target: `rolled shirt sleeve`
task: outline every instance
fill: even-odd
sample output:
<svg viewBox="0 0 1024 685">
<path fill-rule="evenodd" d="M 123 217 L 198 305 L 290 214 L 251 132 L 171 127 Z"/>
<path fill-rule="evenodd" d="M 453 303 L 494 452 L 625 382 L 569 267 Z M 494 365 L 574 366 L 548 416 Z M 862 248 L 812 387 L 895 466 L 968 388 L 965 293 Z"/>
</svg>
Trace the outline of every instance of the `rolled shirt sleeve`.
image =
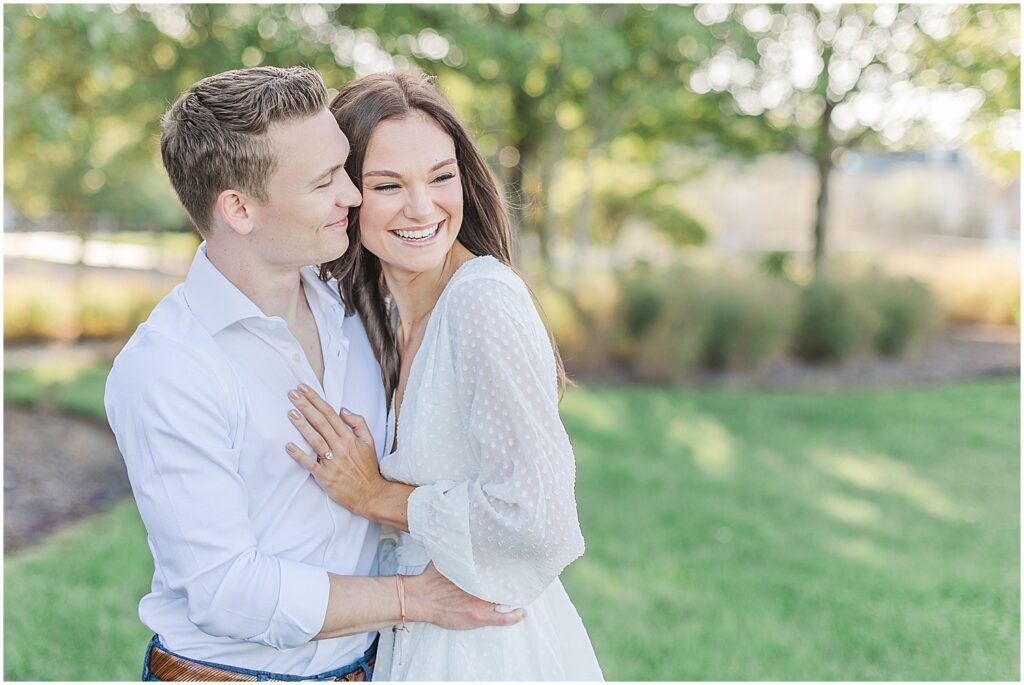
<svg viewBox="0 0 1024 685">
<path fill-rule="evenodd" d="M 479 476 L 465 481 L 441 481 L 416 488 L 408 500 L 409 534 L 422 544 L 440 572 L 468 592 L 489 601 L 512 605 L 528 605 L 585 549 L 575 503 L 575 462 L 572 448 L 560 418 L 552 347 L 524 283 L 475 277 L 455 285 L 447 297 L 445 334 L 451 341 L 459 407 L 479 464 Z"/>
<path fill-rule="evenodd" d="M 118 356 L 106 383 L 105 400 L 107 415 L 125 461 L 138 508 L 146 528 L 158 576 L 174 592 L 187 598 L 188 619 L 204 633 L 286 649 L 305 644 L 322 629 L 327 607 L 330 580 L 325 569 L 263 553 L 253 529 L 246 488 L 239 472 L 239 451 L 235 445 L 242 417 L 238 392 L 210 363 L 182 342 L 152 331 L 140 335 Z"/>
</svg>

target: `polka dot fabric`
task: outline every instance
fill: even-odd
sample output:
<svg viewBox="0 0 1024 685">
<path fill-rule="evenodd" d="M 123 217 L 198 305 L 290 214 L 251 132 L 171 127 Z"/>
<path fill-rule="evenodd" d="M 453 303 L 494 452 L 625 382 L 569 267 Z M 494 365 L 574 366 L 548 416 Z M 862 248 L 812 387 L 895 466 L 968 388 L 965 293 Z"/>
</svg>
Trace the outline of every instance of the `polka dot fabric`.
<svg viewBox="0 0 1024 685">
<path fill-rule="evenodd" d="M 504 679 L 602 679 L 587 633 L 557 577 L 563 569 L 585 551 L 574 498 L 575 462 L 571 445 L 559 416 L 555 364 L 549 339 L 524 282 L 510 269 L 491 257 L 478 257 L 464 264 L 454 275 L 436 304 L 412 367 L 399 417 L 396 452 L 385 456 L 380 465 L 385 477 L 419 486 L 409 499 L 409 533 L 392 532 L 382 545 L 381 573 L 418 573 L 432 560 L 439 571 L 466 591 L 497 604 L 527 607 L 527 620 L 512 628 L 454 632 L 419 623 L 408 637 L 402 666 L 379 657 L 377 678 L 425 680 Z M 386 655 L 391 634 L 382 643 Z"/>
</svg>

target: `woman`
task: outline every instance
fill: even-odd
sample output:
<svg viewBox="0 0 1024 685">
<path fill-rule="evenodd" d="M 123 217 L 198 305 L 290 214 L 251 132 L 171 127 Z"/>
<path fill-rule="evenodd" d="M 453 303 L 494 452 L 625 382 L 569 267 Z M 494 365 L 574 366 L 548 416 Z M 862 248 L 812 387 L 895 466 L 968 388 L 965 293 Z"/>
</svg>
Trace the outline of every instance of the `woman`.
<svg viewBox="0 0 1024 685">
<path fill-rule="evenodd" d="M 308 467 L 334 499 L 353 511 L 394 526 L 394 535 L 381 542 L 380 573 L 400 573 L 396 591 L 401 596 L 401 576 L 420 574 L 429 563 L 464 590 L 506 609 L 525 606 L 526 619 L 514 627 L 457 632 L 420 622 L 382 633 L 375 678 L 402 680 L 597 680 L 603 678 L 586 631 L 557 576 L 584 551 L 574 497 L 575 464 L 571 447 L 557 410 L 561 366 L 526 286 L 509 266 L 510 225 L 494 177 L 457 116 L 429 78 L 402 73 L 371 75 L 348 84 L 330 107 L 353 147 L 345 168 L 363 193 L 363 204 L 350 218 L 350 248 L 342 258 L 323 267 L 322 277 L 337 277 L 347 306 L 361 315 L 380 363 L 389 404 L 388 452 L 377 469 L 371 438 L 358 417 L 342 412 L 344 422 L 308 390 L 294 404 L 305 415 L 294 422 L 322 459 L 315 462 L 291 445 L 289 454 Z"/>
</svg>

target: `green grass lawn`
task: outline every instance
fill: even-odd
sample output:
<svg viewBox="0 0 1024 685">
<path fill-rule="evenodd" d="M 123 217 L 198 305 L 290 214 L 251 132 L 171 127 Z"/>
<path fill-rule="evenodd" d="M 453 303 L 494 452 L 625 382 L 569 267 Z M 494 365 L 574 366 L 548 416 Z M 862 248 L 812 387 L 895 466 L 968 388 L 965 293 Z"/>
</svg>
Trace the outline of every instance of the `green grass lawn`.
<svg viewBox="0 0 1024 685">
<path fill-rule="evenodd" d="M 1020 675 L 1019 515 L 1020 385 L 1013 379 L 913 389 L 820 394 L 618 389 L 572 390 L 562 408 L 577 451 L 579 505 L 588 546 L 586 555 L 562 576 L 589 629 L 608 680 L 1017 680 Z M 136 620 L 136 601 L 148 588 L 151 561 L 133 503 L 128 502 L 8 559 L 5 568 L 5 675 L 7 679 L 135 679 L 148 633 Z M 73 658 L 82 644 L 89 645 L 90 659 Z"/>
</svg>

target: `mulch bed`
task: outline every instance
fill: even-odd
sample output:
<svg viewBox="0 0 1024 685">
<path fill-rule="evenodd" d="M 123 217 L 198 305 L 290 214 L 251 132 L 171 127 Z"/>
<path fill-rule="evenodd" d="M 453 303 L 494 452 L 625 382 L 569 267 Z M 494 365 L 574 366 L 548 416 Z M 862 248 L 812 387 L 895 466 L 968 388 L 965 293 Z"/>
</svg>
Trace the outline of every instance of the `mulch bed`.
<svg viewBox="0 0 1024 685">
<path fill-rule="evenodd" d="M 51 409 L 4 406 L 4 553 L 30 545 L 58 527 L 105 508 L 130 492 L 125 469 L 109 427 L 100 421 L 70 416 Z M 857 387 L 894 387 L 994 376 L 1020 375 L 1020 330 L 1003 328 L 971 328 L 952 331 L 930 343 L 914 357 L 901 360 L 852 360 L 837 366 L 814 366 L 789 362 L 755 373 L 730 372 L 700 375 L 690 382 L 699 387 L 826 391 Z M 33 359 L 58 352 L 57 348 L 5 349 L 5 364 L 31 363 Z M 77 353 L 108 358 L 121 344 L 99 343 L 89 346 L 76 346 Z M 582 378 L 581 383 L 602 384 L 616 380 L 612 378 Z M 72 351 L 60 349 L 62 356 Z"/>
<path fill-rule="evenodd" d="M 51 409 L 35 409 L 4 404 L 4 554 L 28 545 L 59 526 L 110 506 L 130 491 L 127 475 L 113 436 L 108 427 L 95 420 L 70 416 Z"/>
</svg>

